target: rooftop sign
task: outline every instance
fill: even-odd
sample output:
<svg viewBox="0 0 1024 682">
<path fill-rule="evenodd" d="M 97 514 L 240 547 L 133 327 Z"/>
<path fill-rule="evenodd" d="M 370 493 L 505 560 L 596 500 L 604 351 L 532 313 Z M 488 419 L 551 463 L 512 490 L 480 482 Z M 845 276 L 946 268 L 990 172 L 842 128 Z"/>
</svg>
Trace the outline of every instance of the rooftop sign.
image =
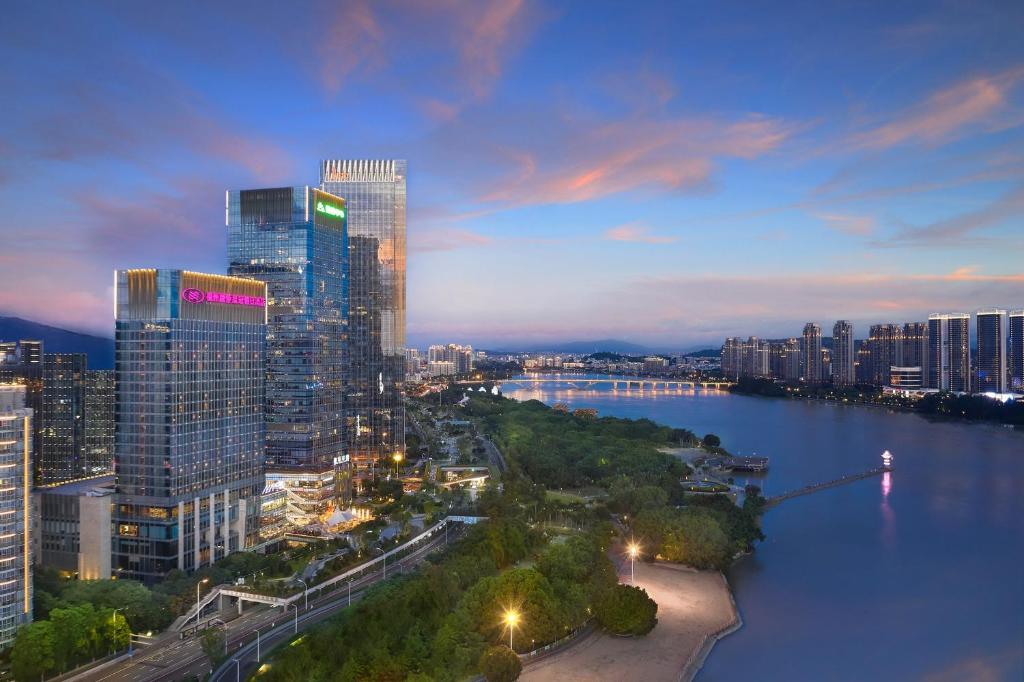
<svg viewBox="0 0 1024 682">
<path fill-rule="evenodd" d="M 184 301 L 194 304 L 207 303 L 217 303 L 258 307 L 263 307 L 266 301 L 264 297 L 252 296 L 209 291 L 205 292 L 199 289 L 193 288 L 187 288 L 182 290 L 181 297 Z"/>
<path fill-rule="evenodd" d="M 316 203 L 316 212 L 343 219 L 345 216 L 344 208 L 330 204 L 321 200 Z"/>
</svg>

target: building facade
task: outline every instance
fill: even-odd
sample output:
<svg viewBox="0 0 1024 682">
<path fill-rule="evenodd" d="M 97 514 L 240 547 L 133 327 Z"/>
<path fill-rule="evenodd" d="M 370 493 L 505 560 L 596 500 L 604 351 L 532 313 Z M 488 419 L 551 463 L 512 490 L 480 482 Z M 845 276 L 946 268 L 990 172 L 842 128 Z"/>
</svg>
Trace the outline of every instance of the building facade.
<svg viewBox="0 0 1024 682">
<path fill-rule="evenodd" d="M 405 456 L 405 413 L 403 388 L 405 371 L 406 285 L 406 162 L 402 160 L 324 160 L 320 167 L 320 188 L 345 200 L 348 208 L 349 262 L 350 272 L 349 283 L 348 376 L 345 400 L 348 449 L 354 475 L 361 481 L 372 476 L 381 462 L 390 463 L 395 455 Z"/>
<path fill-rule="evenodd" d="M 803 330 L 801 349 L 801 369 L 803 382 L 816 386 L 822 382 L 822 339 L 820 326 L 814 323 L 806 323 Z"/>
<path fill-rule="evenodd" d="M 43 342 L 38 340 L 20 340 L 18 341 L 0 341 L 0 384 L 13 383 L 25 386 L 26 394 L 26 406 L 33 411 L 33 433 L 32 450 L 34 460 L 41 450 L 41 439 L 42 433 L 40 417 L 42 413 L 43 389 Z M 38 464 L 35 471 L 38 473 Z"/>
<path fill-rule="evenodd" d="M 867 343 L 871 367 L 870 378 L 870 383 L 877 386 L 883 386 L 889 384 L 891 373 L 891 367 L 905 365 L 902 355 L 903 347 L 903 330 L 901 325 L 892 323 L 871 325 L 869 329 L 869 335 Z"/>
<path fill-rule="evenodd" d="M 927 387 L 942 391 L 967 392 L 971 390 L 970 354 L 969 337 L 970 314 L 955 313 L 953 314 L 933 314 L 929 316 L 928 327 L 927 378 Z"/>
<path fill-rule="evenodd" d="M 833 383 L 837 386 L 849 386 L 856 383 L 854 345 L 854 331 L 853 324 L 846 320 L 838 320 L 833 327 L 832 346 L 832 371 Z"/>
<path fill-rule="evenodd" d="M 922 322 L 910 322 L 903 325 L 903 332 L 902 363 L 906 366 L 918 366 L 923 368 L 927 366 L 927 324 Z"/>
<path fill-rule="evenodd" d="M 1007 353 L 1008 319 L 1006 310 L 989 309 L 978 311 L 976 317 L 976 335 L 977 343 L 975 392 L 1007 393 L 1009 373 Z"/>
<path fill-rule="evenodd" d="M 39 485 L 50 485 L 78 479 L 88 475 L 88 466 L 86 462 L 85 380 L 87 357 L 84 353 L 45 353 L 43 357 L 43 384 L 42 413 L 38 417 L 41 423 L 41 448 L 36 457 L 37 481 Z"/>
<path fill-rule="evenodd" d="M 36 531 L 33 535 L 34 564 L 56 569 L 69 576 L 73 575 L 84 580 L 109 579 L 111 575 L 112 504 L 114 497 L 114 475 L 109 474 L 92 478 L 37 488 L 32 494 L 33 517 Z"/>
<path fill-rule="evenodd" d="M 114 445 L 114 431 L 115 383 L 113 370 L 87 370 L 85 374 L 84 409 L 85 431 L 85 467 L 87 475 L 92 476 L 112 472 Z"/>
<path fill-rule="evenodd" d="M 1024 393 L 1024 309 L 1009 312 L 1008 319 L 1008 364 L 1010 391 L 1017 393 Z"/>
<path fill-rule="evenodd" d="M 305 526 L 327 519 L 336 503 L 347 504 L 350 491 L 345 444 L 345 350 L 348 321 L 348 250 L 345 202 L 340 198 L 308 186 L 230 191 L 227 196 L 229 274 L 258 280 L 266 284 L 268 300 L 266 408 L 266 468 L 274 483 L 288 490 L 287 516 L 292 525 Z M 327 485 L 310 485 L 310 481 L 323 482 Z"/>
<path fill-rule="evenodd" d="M 0 384 L 0 650 L 13 644 L 18 628 L 32 621 L 32 536 L 35 530 L 32 518 L 30 496 L 33 472 L 32 461 L 32 410 L 26 406 L 26 388 L 22 385 Z"/>
<path fill-rule="evenodd" d="M 116 397 L 113 568 L 116 575 L 154 583 L 174 569 L 193 571 L 257 542 L 259 497 L 264 486 L 266 302 L 266 284 L 254 280 L 176 270 L 118 270 L 115 289 L 115 353 Z"/>
</svg>

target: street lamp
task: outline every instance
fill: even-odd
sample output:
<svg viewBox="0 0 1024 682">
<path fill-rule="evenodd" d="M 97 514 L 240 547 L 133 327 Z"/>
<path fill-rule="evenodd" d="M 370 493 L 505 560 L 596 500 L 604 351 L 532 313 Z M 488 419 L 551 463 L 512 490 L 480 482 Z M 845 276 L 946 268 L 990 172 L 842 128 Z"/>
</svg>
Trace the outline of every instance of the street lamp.
<svg viewBox="0 0 1024 682">
<path fill-rule="evenodd" d="M 627 549 L 631 562 L 631 584 L 635 584 L 634 562 L 640 552 L 640 548 L 635 542 L 631 542 Z"/>
<path fill-rule="evenodd" d="M 197 605 L 196 624 L 197 634 L 198 632 L 200 616 L 200 609 L 199 605 L 200 599 L 200 588 L 202 584 L 209 582 L 209 577 L 204 578 L 196 584 L 196 599 Z"/>
<path fill-rule="evenodd" d="M 304 588 L 304 610 L 308 610 L 308 586 L 305 581 L 301 579 L 297 579 L 297 581 L 303 584 Z"/>
<path fill-rule="evenodd" d="M 504 620 L 509 629 L 510 647 L 514 653 L 513 642 L 513 631 L 520 619 L 520 614 L 515 609 L 510 609 L 505 612 L 504 616 Z"/>
</svg>

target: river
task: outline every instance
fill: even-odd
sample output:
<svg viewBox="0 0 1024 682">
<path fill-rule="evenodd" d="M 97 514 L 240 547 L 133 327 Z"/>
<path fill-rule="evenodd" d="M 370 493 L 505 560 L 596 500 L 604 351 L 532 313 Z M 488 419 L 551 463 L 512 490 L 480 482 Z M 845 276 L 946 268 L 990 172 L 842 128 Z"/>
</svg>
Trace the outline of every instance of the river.
<svg viewBox="0 0 1024 682">
<path fill-rule="evenodd" d="M 737 680 L 1024 680 L 1024 433 L 996 425 L 932 421 L 918 415 L 868 407 L 734 395 L 713 390 L 664 391 L 614 390 L 607 384 L 579 390 L 551 384 L 526 387 L 504 386 L 505 396 L 597 409 L 602 415 L 649 419 L 700 434 L 716 433 L 730 452 L 770 456 L 770 472 L 749 479 L 770 495 L 878 466 L 883 449 L 894 454 L 894 472 L 786 501 L 765 513 L 763 528 L 767 538 L 753 555 L 740 559 L 727 573 L 745 624 L 740 630 L 718 643 L 698 677 L 698 682 Z"/>
</svg>

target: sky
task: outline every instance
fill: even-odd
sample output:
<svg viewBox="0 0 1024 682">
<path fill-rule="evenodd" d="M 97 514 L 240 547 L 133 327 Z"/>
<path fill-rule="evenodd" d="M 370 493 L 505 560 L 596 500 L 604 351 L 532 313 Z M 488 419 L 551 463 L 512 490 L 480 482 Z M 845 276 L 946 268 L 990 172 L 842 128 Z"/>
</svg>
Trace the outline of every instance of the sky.
<svg viewBox="0 0 1024 682">
<path fill-rule="evenodd" d="M 498 0 L 357 1 L 320 3 L 18 3 L 5 8 L 0 32 L 0 312 L 111 337 L 113 270 L 130 267 L 174 267 L 220 273 L 226 269 L 224 190 L 317 183 L 322 158 L 403 158 L 408 160 L 408 343 L 467 342 L 479 347 L 542 346 L 559 341 L 616 338 L 665 349 L 715 345 L 731 335 L 796 336 L 806 321 L 854 320 L 862 337 L 870 323 L 926 319 L 928 313 L 1024 307 L 1024 2 L 630 2 Z"/>
</svg>

